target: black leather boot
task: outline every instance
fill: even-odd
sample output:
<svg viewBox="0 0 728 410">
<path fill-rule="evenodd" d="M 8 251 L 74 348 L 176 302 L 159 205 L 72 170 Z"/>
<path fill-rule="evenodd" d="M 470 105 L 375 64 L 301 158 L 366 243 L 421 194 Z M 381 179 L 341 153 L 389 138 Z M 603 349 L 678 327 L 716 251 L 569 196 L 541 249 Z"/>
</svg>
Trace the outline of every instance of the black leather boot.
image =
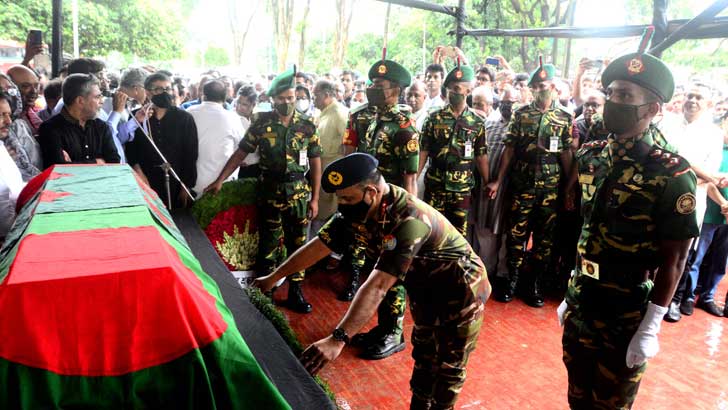
<svg viewBox="0 0 728 410">
<path fill-rule="evenodd" d="M 353 268 L 351 272 L 350 282 L 341 294 L 338 295 L 338 300 L 348 302 L 352 301 L 360 285 L 360 270 L 357 268 Z"/>
<path fill-rule="evenodd" d="M 350 346 L 357 348 L 366 348 L 380 338 L 380 327 L 376 326 L 367 332 L 358 333 L 352 337 L 350 342 Z"/>
<path fill-rule="evenodd" d="M 545 265 L 541 263 L 540 264 L 534 263 L 531 268 L 531 272 L 528 276 L 531 282 L 526 289 L 526 292 L 523 296 L 524 302 L 531 307 L 539 308 L 544 306 L 544 300 L 541 288 L 543 279 Z"/>
<path fill-rule="evenodd" d="M 501 280 L 498 290 L 494 296 L 495 299 L 500 302 L 507 303 L 512 301 L 516 290 L 518 278 L 518 274 L 519 274 L 517 269 L 512 269 L 509 273 L 508 277 Z"/>
<path fill-rule="evenodd" d="M 305 299 L 301 287 L 301 281 L 290 281 L 289 286 L 287 303 L 287 307 L 292 310 L 301 313 L 309 313 L 312 311 L 312 307 Z"/>
<path fill-rule="evenodd" d="M 362 351 L 360 357 L 371 360 L 378 360 L 383 359 L 403 350 L 405 349 L 404 335 L 395 333 L 387 333 L 376 340 Z"/>
</svg>

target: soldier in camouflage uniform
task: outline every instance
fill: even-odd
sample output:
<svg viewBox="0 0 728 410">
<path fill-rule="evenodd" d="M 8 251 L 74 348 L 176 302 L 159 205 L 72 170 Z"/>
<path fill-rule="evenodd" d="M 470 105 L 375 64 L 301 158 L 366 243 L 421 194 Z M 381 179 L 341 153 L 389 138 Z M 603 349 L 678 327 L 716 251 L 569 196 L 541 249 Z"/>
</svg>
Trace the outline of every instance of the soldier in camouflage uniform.
<svg viewBox="0 0 728 410">
<path fill-rule="evenodd" d="M 473 160 L 475 160 L 484 181 L 488 181 L 489 167 L 485 139 L 485 128 L 482 119 L 469 109 L 465 100 L 472 90 L 474 75 L 473 69 L 469 66 L 455 67 L 447 76 L 444 83 L 446 88 L 449 102 L 445 107 L 436 109 L 429 113 L 422 130 L 419 173 L 430 156 L 432 162 L 426 174 L 425 185 L 425 201 L 445 216 L 462 235 L 466 235 L 471 192 L 475 184 Z"/>
<path fill-rule="evenodd" d="M 581 186 L 584 223 L 579 240 L 576 271 L 570 282 L 565 300 L 558 309 L 559 319 L 563 326 L 563 359 L 569 375 L 568 399 L 572 409 L 630 409 L 634 401 L 648 360 L 659 351 L 657 334 L 686 260 L 690 240 L 699 234 L 695 214 L 696 178 L 686 160 L 665 150 L 657 142 L 659 133 L 649 125 L 662 103 L 670 99 L 675 87 L 670 70 L 657 58 L 640 52 L 628 54 L 613 61 L 604 71 L 601 82 L 609 89 L 604 111 L 604 124 L 610 132 L 608 139 L 584 144 L 577 154 L 578 180 Z"/>
<path fill-rule="evenodd" d="M 316 216 L 319 191 L 321 168 L 320 156 L 322 152 L 315 126 L 310 118 L 294 110 L 295 95 L 294 70 L 289 70 L 274 79 L 268 92 L 275 102 L 275 111 L 256 114 L 247 132 L 236 151 L 226 164 L 219 177 L 205 191 L 217 192 L 230 174 L 241 165 L 247 154 L 259 149 L 261 171 L 258 202 L 260 229 L 259 253 L 258 260 L 259 270 L 268 274 L 290 254 L 305 244 L 309 219 Z M 287 304 L 292 310 L 303 313 L 309 313 L 313 307 L 304 299 L 301 287 L 305 272 L 300 271 L 290 278 Z M 303 176 L 310 164 L 310 182 Z"/>
<path fill-rule="evenodd" d="M 377 169 L 377 161 L 371 155 L 356 153 L 333 162 L 327 167 L 323 177 L 322 187 L 327 192 L 336 192 L 340 211 L 320 230 L 318 238 L 305 245 L 299 254 L 290 259 L 271 275 L 256 282 L 264 291 L 294 270 L 311 264 L 331 252 L 342 252 L 360 231 L 359 226 L 364 225 L 368 256 L 377 261 L 372 272 L 333 334 L 309 347 L 300 358 L 308 370 L 315 374 L 329 361 L 335 359 L 349 340 L 349 336 L 365 325 L 390 287 L 401 282 L 407 290 L 415 324 L 412 336 L 414 367 L 410 384 L 412 391 L 411 409 L 452 409 L 464 382 L 467 360 L 475 346 L 482 322 L 484 305 L 491 291 L 484 265 L 461 234 L 441 214 L 400 187 L 386 183 Z"/>
<path fill-rule="evenodd" d="M 409 192 L 416 193 L 416 174 L 418 170 L 419 146 L 419 137 L 411 114 L 397 105 L 401 91 L 411 84 L 411 74 L 403 67 L 392 60 L 383 60 L 375 63 L 369 70 L 369 78 L 373 85 L 367 89 L 369 105 L 376 108 L 376 115 L 368 125 L 363 137 L 357 132 L 357 151 L 370 154 L 379 160 L 378 169 L 389 182 L 404 188 Z M 363 348 L 361 357 L 368 359 L 383 359 L 404 349 L 403 325 L 406 293 L 402 285 L 395 285 L 388 292 L 378 311 L 378 326 L 368 333 L 354 336 L 353 344 Z M 366 237 L 359 233 L 351 244 L 352 265 L 357 272 L 362 270 L 367 260 L 371 265 L 375 261 L 367 259 L 364 251 L 367 246 Z M 353 140 L 350 133 L 348 138 Z"/>
<path fill-rule="evenodd" d="M 541 64 L 531 75 L 528 83 L 534 96 L 534 102 L 517 109 L 513 114 L 504 143 L 505 147 L 496 181 L 489 183 L 487 189 L 493 199 L 513 160 L 514 164 L 510 177 L 511 204 L 506 244 L 507 252 L 508 278 L 497 288 L 496 299 L 502 302 L 510 302 L 514 296 L 524 258 L 524 249 L 529 237 L 533 233 L 532 258 L 528 280 L 524 284 L 527 288 L 524 301 L 532 307 L 542 307 L 544 303 L 540 288 L 540 282 L 545 269 L 549 266 L 556 216 L 556 209 L 559 190 L 559 182 L 562 175 L 568 177 L 572 170 L 573 159 L 572 144 L 572 116 L 568 110 L 557 103 L 553 81 L 555 69 L 552 64 Z"/>
</svg>

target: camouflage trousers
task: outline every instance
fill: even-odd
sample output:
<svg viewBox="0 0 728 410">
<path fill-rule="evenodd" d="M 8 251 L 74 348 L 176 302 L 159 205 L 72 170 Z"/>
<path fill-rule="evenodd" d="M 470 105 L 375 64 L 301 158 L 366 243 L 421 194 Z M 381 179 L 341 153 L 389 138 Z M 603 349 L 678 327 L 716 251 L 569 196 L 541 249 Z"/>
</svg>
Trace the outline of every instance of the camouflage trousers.
<svg viewBox="0 0 728 410">
<path fill-rule="evenodd" d="M 426 186 L 424 200 L 431 206 L 446 217 L 450 222 L 463 236 L 467 236 L 467 223 L 471 200 L 471 196 L 470 192 L 450 192 L 439 190 Z"/>
<path fill-rule="evenodd" d="M 291 199 L 283 200 L 276 198 L 264 198 L 259 201 L 258 208 L 260 224 L 258 266 L 260 271 L 265 274 L 271 272 L 286 259 L 287 255 L 292 254 L 306 242 L 309 221 L 307 216 L 308 208 L 308 198 L 304 195 L 300 195 Z M 290 281 L 302 281 L 305 273 L 301 271 L 290 276 Z"/>
<path fill-rule="evenodd" d="M 411 340 L 413 347 L 412 356 L 415 362 L 410 384 L 412 392 L 411 409 L 453 409 L 466 377 L 466 366 L 470 353 L 474 350 L 482 324 L 482 312 L 466 323 L 448 326 L 426 326 L 415 324 Z"/>
<path fill-rule="evenodd" d="M 506 242 L 507 252 L 507 263 L 510 270 L 519 269 L 523 263 L 525 247 L 530 234 L 533 234 L 533 246 L 532 250 L 533 258 L 544 264 L 548 264 L 551 256 L 557 211 L 558 187 L 532 188 L 513 192 L 511 204 Z"/>
<path fill-rule="evenodd" d="M 383 300 L 378 307 L 377 313 L 378 323 L 378 328 L 382 330 L 386 333 L 401 335 L 403 331 L 404 314 L 406 307 L 406 291 L 402 283 L 400 281 L 387 291 Z M 363 238 L 357 237 L 350 249 L 351 255 L 351 263 L 353 268 L 358 270 L 363 274 L 366 266 L 373 266 L 372 262 L 367 263 L 367 259 L 365 255 L 366 244 Z"/>
<path fill-rule="evenodd" d="M 638 366 L 632 369 L 626 366 L 626 352 L 632 337 L 638 328 L 643 314 L 639 311 L 619 315 L 615 318 L 606 319 L 602 317 L 598 319 L 589 317 L 570 305 L 565 315 L 562 343 L 563 347 L 563 360 L 568 372 L 568 399 L 571 410 L 585 410 L 630 409 L 636 397 L 641 380 L 647 365 Z"/>
</svg>

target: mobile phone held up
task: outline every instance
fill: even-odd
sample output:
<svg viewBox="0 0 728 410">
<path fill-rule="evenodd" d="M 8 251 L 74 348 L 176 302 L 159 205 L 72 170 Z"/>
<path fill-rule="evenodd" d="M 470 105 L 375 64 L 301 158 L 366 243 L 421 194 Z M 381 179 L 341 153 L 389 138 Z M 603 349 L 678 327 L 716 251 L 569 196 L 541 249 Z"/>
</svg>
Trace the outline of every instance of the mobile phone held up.
<svg viewBox="0 0 728 410">
<path fill-rule="evenodd" d="M 600 59 L 593 59 L 591 60 L 590 61 L 590 66 L 591 68 L 597 70 L 595 71 L 599 71 L 601 70 L 603 66 L 604 60 Z"/>
<path fill-rule="evenodd" d="M 42 44 L 42 31 L 40 30 L 29 30 L 28 37 L 28 41 L 30 45 L 38 45 Z"/>
<path fill-rule="evenodd" d="M 487 57 L 485 61 L 485 63 L 486 65 L 499 66 L 499 60 L 496 58 L 491 57 Z"/>
</svg>

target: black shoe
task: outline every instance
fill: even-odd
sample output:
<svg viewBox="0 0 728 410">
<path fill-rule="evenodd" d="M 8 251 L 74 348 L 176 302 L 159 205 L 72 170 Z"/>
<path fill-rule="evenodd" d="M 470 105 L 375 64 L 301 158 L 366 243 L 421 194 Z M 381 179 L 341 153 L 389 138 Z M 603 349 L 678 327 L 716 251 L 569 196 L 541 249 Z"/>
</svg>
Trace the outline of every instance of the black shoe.
<svg viewBox="0 0 728 410">
<path fill-rule="evenodd" d="M 544 299 L 540 289 L 540 280 L 537 278 L 530 287 L 529 292 L 525 294 L 523 298 L 525 303 L 529 306 L 536 308 L 540 308 L 544 306 Z"/>
<path fill-rule="evenodd" d="M 697 303 L 697 307 L 705 311 L 710 314 L 718 317 L 722 317 L 724 316 L 723 312 L 717 305 L 713 300 L 704 302 L 702 300 Z"/>
<path fill-rule="evenodd" d="M 681 318 L 680 306 L 675 302 L 671 302 L 669 306 L 668 311 L 665 315 L 663 319 L 668 322 L 673 323 L 674 323 L 678 322 Z"/>
<path fill-rule="evenodd" d="M 351 278 L 350 282 L 341 294 L 338 295 L 338 300 L 348 302 L 352 301 L 360 285 L 359 280 L 359 272 L 360 271 L 356 270 L 351 272 Z"/>
<path fill-rule="evenodd" d="M 286 304 L 287 307 L 292 310 L 299 313 L 309 313 L 312 311 L 312 307 L 305 299 L 301 287 L 300 281 L 293 282 L 292 280 L 289 284 L 288 297 Z"/>
<path fill-rule="evenodd" d="M 504 303 L 508 303 L 512 301 L 514 296 L 514 293 L 508 288 L 504 289 L 500 289 L 496 291 L 494 295 L 494 299 L 500 302 Z"/>
<path fill-rule="evenodd" d="M 509 273 L 508 277 L 504 278 L 500 278 L 494 297 L 497 301 L 504 303 L 508 303 L 513 300 L 517 285 L 518 273 L 517 270 Z"/>
<path fill-rule="evenodd" d="M 680 307 L 680 311 L 683 315 L 690 316 L 693 314 L 695 301 L 686 300 L 681 303 Z"/>
<path fill-rule="evenodd" d="M 371 331 L 356 334 L 351 338 L 350 345 L 352 347 L 365 349 L 370 345 L 376 342 L 380 337 L 380 327 L 376 326 L 370 330 Z"/>
<path fill-rule="evenodd" d="M 365 359 L 372 360 L 378 360 L 383 359 L 403 350 L 405 346 L 404 338 L 403 334 L 388 333 L 375 342 L 364 349 L 360 356 Z"/>
</svg>

